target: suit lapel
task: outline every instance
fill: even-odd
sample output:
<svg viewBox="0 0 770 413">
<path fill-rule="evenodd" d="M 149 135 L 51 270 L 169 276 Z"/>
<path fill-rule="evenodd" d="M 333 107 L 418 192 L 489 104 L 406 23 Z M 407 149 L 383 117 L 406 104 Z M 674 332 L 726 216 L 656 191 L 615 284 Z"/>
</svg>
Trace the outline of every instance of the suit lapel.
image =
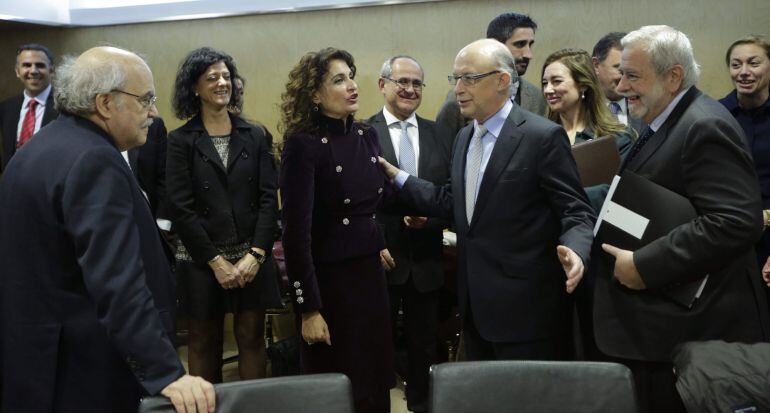
<svg viewBox="0 0 770 413">
<path fill-rule="evenodd" d="M 234 126 L 232 129 L 229 146 L 227 170 L 229 172 L 234 164 L 238 159 L 241 155 L 246 145 L 245 139 L 240 135 L 238 128 Z"/>
<path fill-rule="evenodd" d="M 638 171 L 644 164 L 660 147 L 666 139 L 669 129 L 678 122 L 684 112 L 701 93 L 696 87 L 692 87 L 685 94 L 673 110 L 660 128 L 654 134 L 628 166 L 628 169 L 634 172 Z"/>
<path fill-rule="evenodd" d="M 52 88 L 49 95 L 45 107 L 41 127 L 46 125 L 50 122 L 55 119 L 58 114 L 54 107 L 54 89 Z"/>
<path fill-rule="evenodd" d="M 198 139 L 195 140 L 195 145 L 197 149 L 203 156 L 204 161 L 211 162 L 215 165 L 219 167 L 221 171 L 226 173 L 226 170 L 219 155 L 216 150 L 208 134 L 204 130 L 201 134 Z"/>
<path fill-rule="evenodd" d="M 418 124 L 419 144 L 420 152 L 418 166 L 418 175 L 421 177 L 428 177 L 431 163 L 430 160 L 435 155 L 436 147 L 434 144 L 435 138 L 432 129 L 427 127 L 423 119 L 418 116 L 417 119 Z"/>
<path fill-rule="evenodd" d="M 499 137 L 498 137 L 485 170 L 476 200 L 471 226 L 477 221 L 479 215 L 485 206 L 486 202 L 496 185 L 498 178 L 502 172 L 507 166 L 511 157 L 518 147 L 523 136 L 518 128 L 518 126 L 525 121 L 520 115 L 515 104 L 504 124 Z"/>
<path fill-rule="evenodd" d="M 4 159 L 8 159 L 15 151 L 17 136 L 18 123 L 20 118 L 20 113 L 24 98 L 24 94 L 20 94 L 6 108 L 6 112 L 3 118 L 8 120 L 4 124 L 4 129 L 2 132 L 3 136 L 4 154 Z"/>
<path fill-rule="evenodd" d="M 467 160 L 467 153 L 473 129 L 473 123 L 470 124 L 461 129 L 457 136 L 456 149 L 452 165 L 452 175 L 451 177 L 453 189 L 455 206 L 455 216 L 464 218 L 457 220 L 456 224 L 467 231 L 468 225 L 466 217 L 465 196 L 466 192 L 465 181 L 465 172 Z M 459 214 L 456 212 L 460 210 Z"/>
<path fill-rule="evenodd" d="M 390 163 L 394 165 L 399 165 L 391 139 L 388 127 L 383 114 L 381 110 L 373 120 L 373 126 L 377 132 L 383 157 Z"/>
<path fill-rule="evenodd" d="M 138 159 L 139 155 L 140 147 L 136 147 L 129 150 L 128 155 L 129 164 L 134 174 L 140 182 L 141 180 L 138 169 Z"/>
</svg>

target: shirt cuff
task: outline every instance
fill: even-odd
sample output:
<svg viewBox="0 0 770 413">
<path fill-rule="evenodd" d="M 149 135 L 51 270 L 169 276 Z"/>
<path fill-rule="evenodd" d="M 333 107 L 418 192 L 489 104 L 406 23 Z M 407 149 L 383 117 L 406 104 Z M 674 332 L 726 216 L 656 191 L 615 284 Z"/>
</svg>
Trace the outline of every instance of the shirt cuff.
<svg viewBox="0 0 770 413">
<path fill-rule="evenodd" d="M 164 219 L 157 219 L 156 222 L 157 226 L 162 230 L 166 231 L 170 231 L 172 225 L 171 221 Z"/>
<path fill-rule="evenodd" d="M 409 177 L 410 175 L 404 171 L 400 170 L 396 176 L 394 180 L 396 185 L 398 189 L 401 189 L 404 185 L 406 181 Z"/>
</svg>

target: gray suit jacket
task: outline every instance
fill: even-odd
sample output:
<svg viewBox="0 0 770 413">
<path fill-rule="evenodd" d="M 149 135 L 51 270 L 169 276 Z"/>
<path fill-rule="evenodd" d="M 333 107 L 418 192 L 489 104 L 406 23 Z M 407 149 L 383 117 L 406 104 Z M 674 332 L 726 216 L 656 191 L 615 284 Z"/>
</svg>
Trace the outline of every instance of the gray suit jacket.
<svg viewBox="0 0 770 413">
<path fill-rule="evenodd" d="M 730 113 L 718 103 L 692 86 L 661 127 L 625 168 L 688 198 L 698 213 L 698 217 L 634 252 L 634 262 L 647 287 L 645 291 L 632 291 L 623 287 L 611 276 L 614 263 L 603 251 L 594 262 L 598 267 L 596 273 L 594 315 L 596 340 L 599 348 L 608 355 L 630 359 L 669 362 L 673 347 L 682 342 L 720 339 L 728 341 L 755 342 L 768 339 L 768 317 L 764 294 L 753 248 L 762 231 L 761 201 L 753 165 L 742 138 L 742 130 Z M 708 274 L 709 278 L 702 294 L 690 310 L 662 297 L 660 291 L 683 282 L 694 280 Z"/>
</svg>

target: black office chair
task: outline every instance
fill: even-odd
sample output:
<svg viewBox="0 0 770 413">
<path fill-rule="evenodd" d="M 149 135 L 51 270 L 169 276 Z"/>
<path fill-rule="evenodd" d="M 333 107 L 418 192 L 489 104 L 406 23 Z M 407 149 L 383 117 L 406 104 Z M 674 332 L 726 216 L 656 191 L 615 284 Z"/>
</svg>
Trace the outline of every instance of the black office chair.
<svg viewBox="0 0 770 413">
<path fill-rule="evenodd" d="M 451 362 L 432 366 L 430 373 L 430 411 L 437 413 L 468 413 L 487 412 L 546 413 L 550 412 L 595 413 L 615 412 L 637 413 L 636 399 L 632 375 L 629 369 L 623 365 L 612 363 L 586 362 L 508 361 Z"/>
<path fill-rule="evenodd" d="M 343 374 L 332 373 L 328 374 L 307 375 L 251 380 L 219 384 L 215 385 L 217 413 L 246 413 L 250 412 L 267 413 L 302 413 L 306 412 L 321 413 L 353 413 L 352 387 L 349 379 Z M 176 410 L 166 397 L 151 397 L 142 400 L 138 413 L 172 413 Z"/>
</svg>

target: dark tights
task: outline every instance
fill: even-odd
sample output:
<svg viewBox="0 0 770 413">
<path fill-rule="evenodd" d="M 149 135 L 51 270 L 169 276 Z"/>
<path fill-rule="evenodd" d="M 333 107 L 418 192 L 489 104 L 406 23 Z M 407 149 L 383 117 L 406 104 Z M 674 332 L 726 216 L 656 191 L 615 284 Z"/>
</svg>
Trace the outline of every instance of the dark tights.
<svg viewBox="0 0 770 413">
<path fill-rule="evenodd" d="M 225 319 L 213 320 L 191 320 L 189 322 L 188 358 L 190 374 L 201 377 L 213 383 L 222 383 L 223 329 Z M 234 335 L 238 347 L 239 359 L 239 373 L 242 380 L 266 377 L 266 355 L 264 335 L 264 326 L 265 314 L 263 309 L 256 311 L 245 311 L 234 316 Z"/>
</svg>

